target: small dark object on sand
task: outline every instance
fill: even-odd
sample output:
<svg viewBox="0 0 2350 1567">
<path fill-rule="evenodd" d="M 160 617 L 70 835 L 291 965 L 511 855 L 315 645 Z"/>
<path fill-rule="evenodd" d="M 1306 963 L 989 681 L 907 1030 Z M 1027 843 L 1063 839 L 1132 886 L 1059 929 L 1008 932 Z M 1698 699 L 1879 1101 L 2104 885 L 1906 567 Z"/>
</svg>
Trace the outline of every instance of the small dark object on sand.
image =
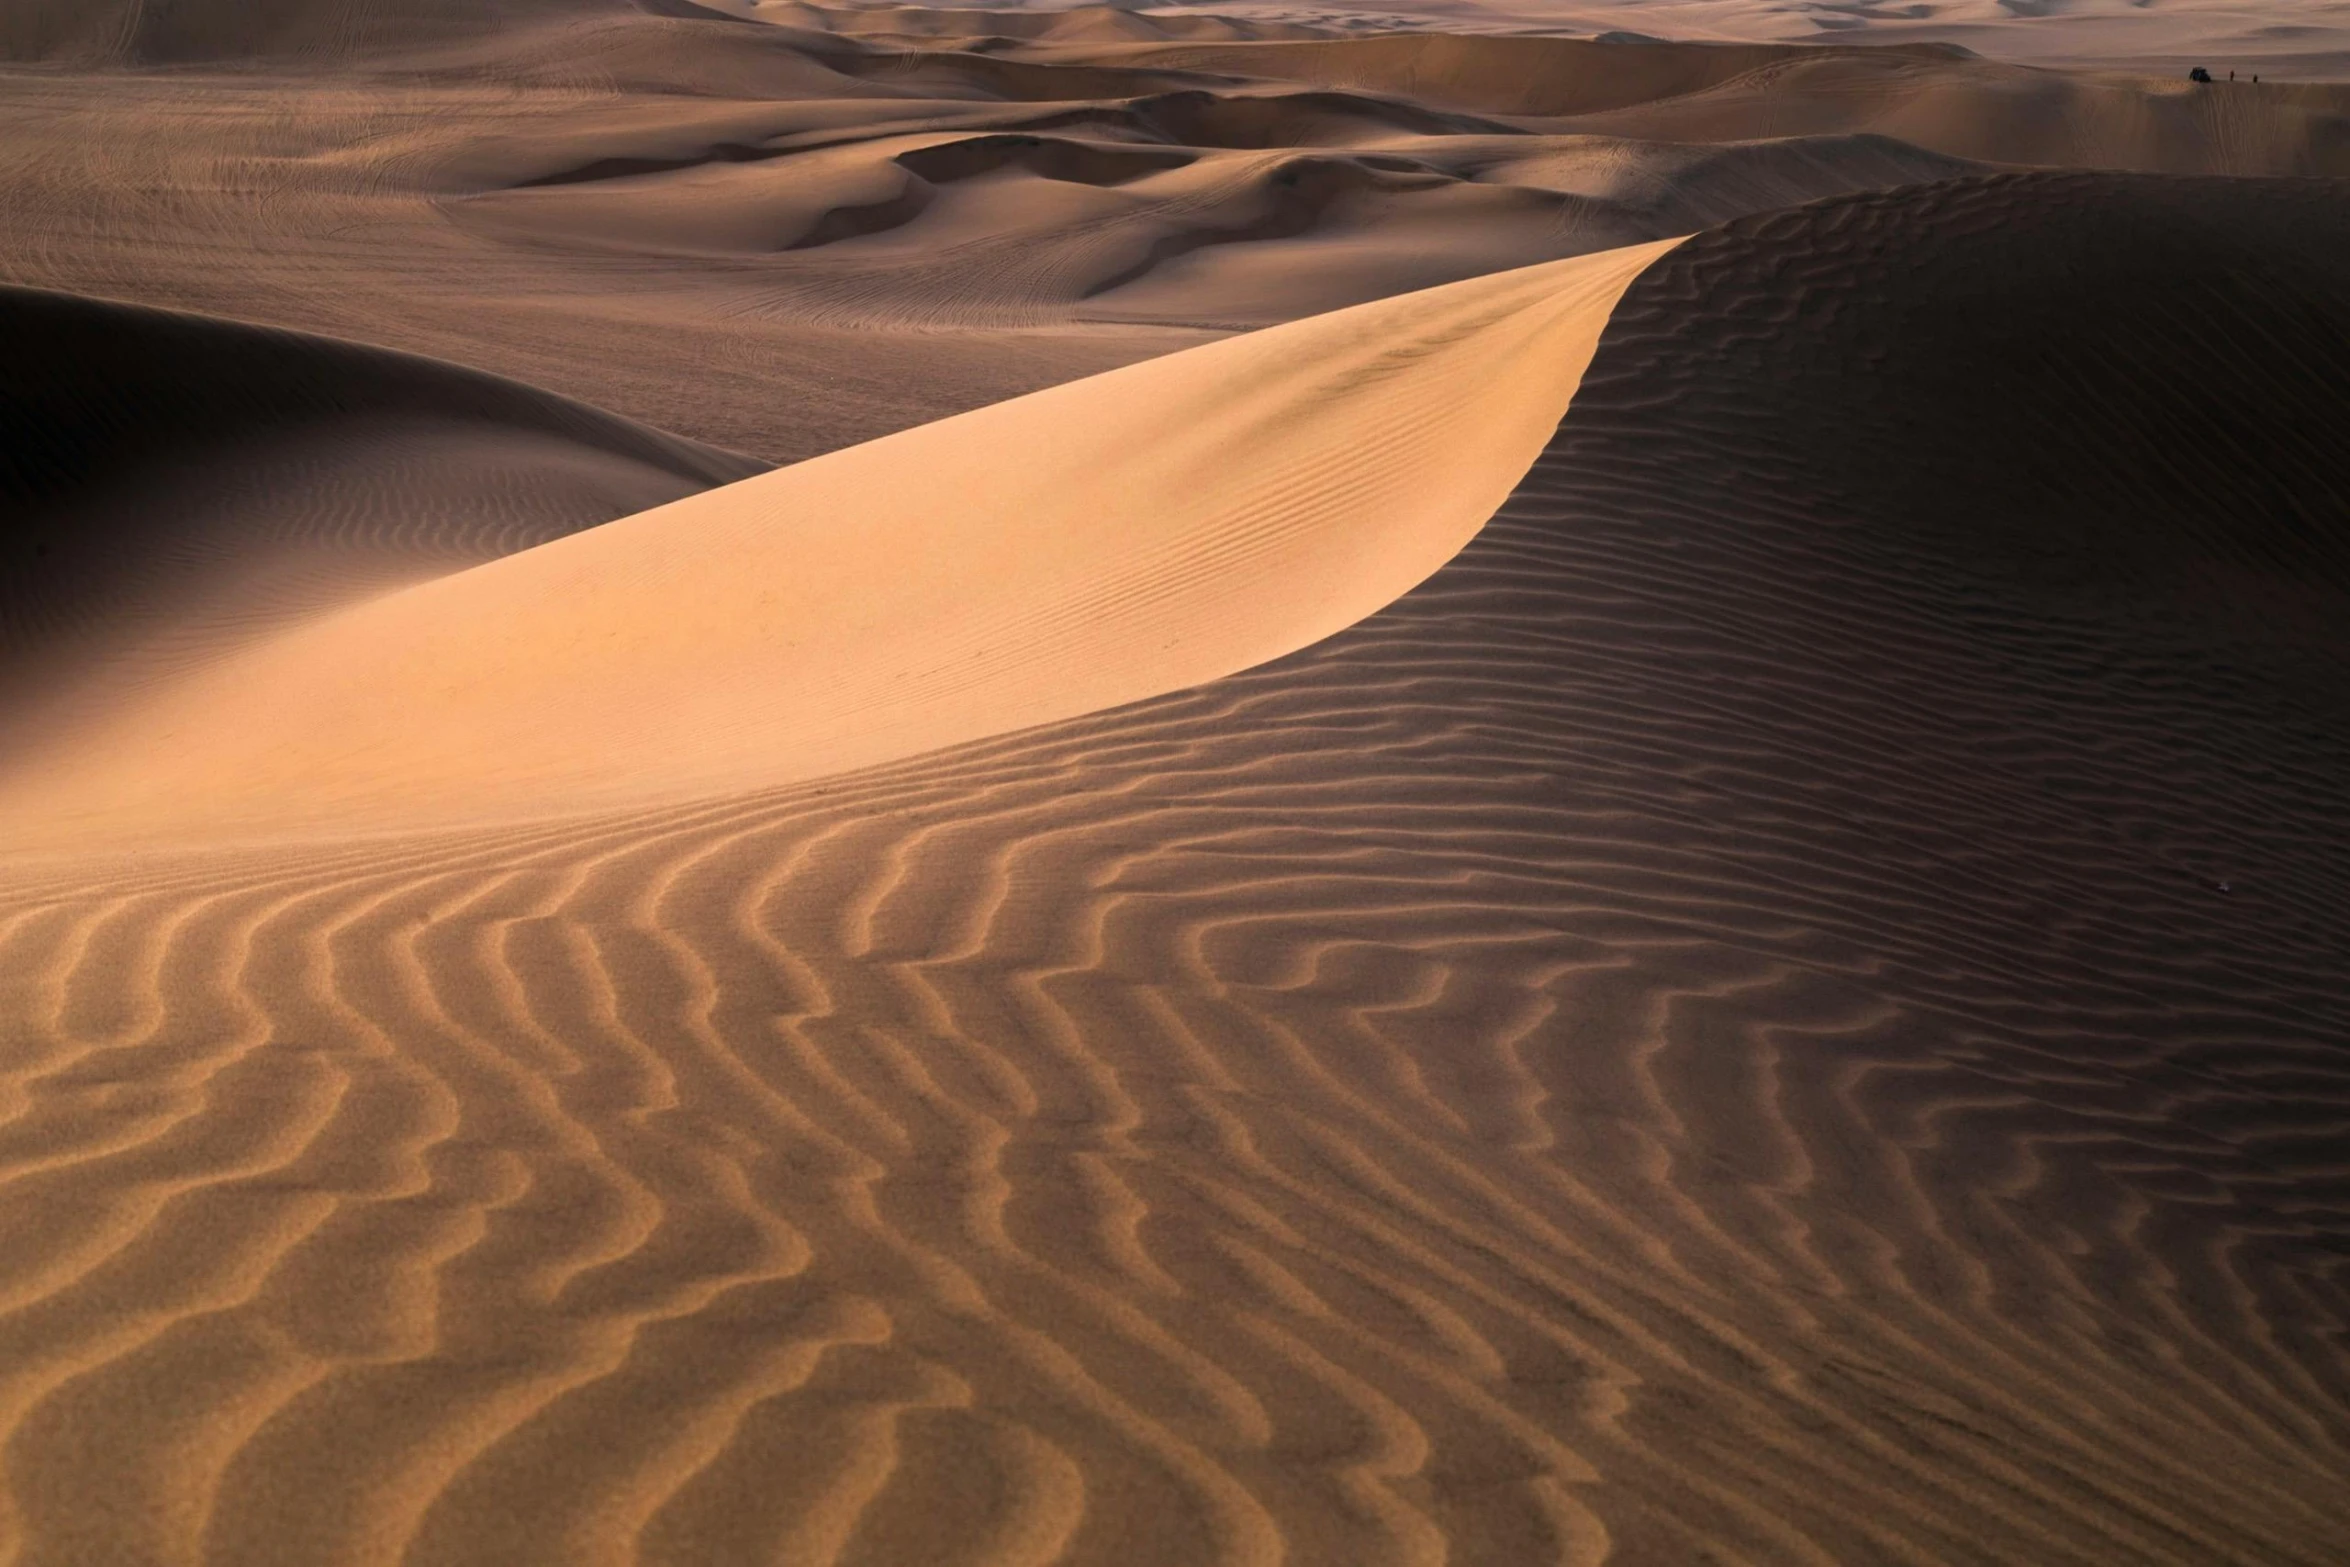
<svg viewBox="0 0 2350 1567">
<path fill-rule="evenodd" d="M 2207 69 L 2199 66 L 2191 69 L 2188 75 L 2190 82 L 2209 84 L 2213 80 Z"/>
</svg>

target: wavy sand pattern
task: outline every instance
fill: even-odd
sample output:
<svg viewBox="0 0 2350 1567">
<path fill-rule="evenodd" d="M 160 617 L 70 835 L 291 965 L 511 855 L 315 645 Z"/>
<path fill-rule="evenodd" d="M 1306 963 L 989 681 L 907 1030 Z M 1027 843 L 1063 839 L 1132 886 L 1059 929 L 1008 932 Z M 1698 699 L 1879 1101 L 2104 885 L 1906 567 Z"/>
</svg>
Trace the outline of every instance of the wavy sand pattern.
<svg viewBox="0 0 2350 1567">
<path fill-rule="evenodd" d="M 1567 424 L 1492 526 L 1424 587 L 1321 646 L 1192 693 L 751 800 L 473 839 L 139 863 L 17 887 L 0 924 L 7 1015 L 6 1460 L 19 1561 L 1460 1561 L 1753 1559 L 2325 1562 L 2345 1527 L 2344 951 L 2338 621 L 2291 622 L 2210 584 L 2204 501 L 2231 493 L 2222 450 L 2162 528 L 2186 588 L 2060 572 L 1886 507 L 1899 412 L 1861 429 L 1852 366 L 1913 347 L 1949 268 L 2048 343 L 2127 271 L 2282 245 L 2338 259 L 2342 208 L 2311 192 L 2026 177 L 1834 203 L 1701 235 L 1632 285 Z M 2267 302 L 2249 285 L 2152 324 L 2166 343 L 2213 330 L 2215 392 L 2297 373 L 2245 348 Z M 2115 462 L 2155 408 L 2093 344 L 2067 366 Z M 2341 332 L 2350 296 L 2337 260 L 2292 301 Z M 2030 268 L 2026 232 L 2108 265 Z"/>
<path fill-rule="evenodd" d="M 0 723 L 0 1562 L 10 1567 L 897 1564 L 2336 1563 L 2350 1522 L 2350 460 L 2340 418 L 2350 347 L 2350 89 L 2031 70 L 1934 46 L 1796 48 L 1724 0 L 1659 8 L 1751 27 L 1740 44 L 1340 35 L 1352 18 L 1264 4 L 1264 17 L 420 0 L 158 6 L 0 2 Z M 2023 24 L 1946 8 L 1909 30 Z"/>
</svg>

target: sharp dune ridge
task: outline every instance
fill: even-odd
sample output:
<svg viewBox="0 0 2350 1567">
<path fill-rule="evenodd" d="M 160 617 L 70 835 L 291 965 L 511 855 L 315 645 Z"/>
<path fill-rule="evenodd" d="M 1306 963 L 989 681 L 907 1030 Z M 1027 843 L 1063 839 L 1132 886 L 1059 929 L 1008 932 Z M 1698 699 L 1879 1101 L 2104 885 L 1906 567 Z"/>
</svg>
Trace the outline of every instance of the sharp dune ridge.
<svg viewBox="0 0 2350 1567">
<path fill-rule="evenodd" d="M 434 361 L 295 334 L 37 291 L 0 289 L 0 319 L 11 347 L 13 373 L 0 393 L 10 449 L 0 460 L 0 548 L 13 568 L 0 579 L 0 718 L 10 733 L 0 772 L 25 762 L 86 711 L 108 709 L 322 613 L 764 470 L 765 464 L 653 430 L 532 388 Z"/>
<path fill-rule="evenodd" d="M 1932 34 L 2034 38 L 1942 6 L 1804 49 L 1731 0 L 1665 6 L 1723 42 L 1362 34 L 1367 10 L 1245 4 L 1254 14 L 406 0 L 123 6 L 0 1 L 0 617 L 0 1564 L 715 1564 L 2334 1563 L 2350 1524 L 2350 464 L 2350 212 L 2340 86 L 2242 90 L 1972 58 Z M 2063 55 L 2095 5 L 2050 17 Z"/>
<path fill-rule="evenodd" d="M 13 900 L 0 920 L 11 1013 L 11 1507 L 26 1559 L 579 1560 L 1656 1560 L 1743 1546 L 1822 1558 L 2325 1561 L 2339 1537 L 2346 1426 L 2338 1187 L 2344 1022 L 2339 730 L 2311 723 L 2343 649 L 2136 573 L 2051 575 L 1858 486 L 1852 452 L 1904 438 L 1848 428 L 1858 356 L 1901 355 L 1932 322 L 1937 269 L 1996 280 L 2036 233 L 2076 260 L 1988 291 L 2062 357 L 2066 324 L 2125 275 L 2237 250 L 2332 255 L 2327 192 L 2082 178 L 1980 180 L 1741 222 L 1666 253 L 1629 285 L 1565 425 L 1493 523 L 1420 589 L 1319 646 L 1193 692 L 753 799 L 374 850 L 255 850 L 188 866 L 155 859 Z M 2120 462 L 2149 392 L 2089 339 L 2075 368 Z M 2204 549 L 2232 465 L 2215 449 L 2166 522 L 2177 550 Z M 2250 286 L 2153 323 L 2172 341 L 2260 303 Z M 2219 334 L 2207 374 L 2259 378 L 2244 336 Z M 2350 320 L 2340 268 L 2300 305 Z M 1804 333 L 1773 326 L 1823 296 L 1843 304 Z M 927 1497 L 980 1498 L 943 1530 Z"/>
<path fill-rule="evenodd" d="M 80 628 L 120 632 L 126 620 L 221 609 L 206 561 L 229 573 L 266 569 L 277 554 L 341 556 L 317 577 L 350 593 L 368 558 L 425 575 L 497 556 L 764 469 L 765 464 L 679 438 L 513 382 L 430 360 L 297 334 L 35 290 L 0 289 L 0 312 L 14 361 L 0 400 L 11 443 L 0 463 L 0 495 L 9 505 L 5 550 L 40 563 L 0 582 L 6 660 L 19 663 Z M 204 494 L 213 475 L 234 497 Z"/>
<path fill-rule="evenodd" d="M 58 717 L 54 737 L 0 765 L 0 843 L 22 850 L 74 840 L 439 828 L 496 813 L 542 815 L 551 800 L 605 806 L 768 787 L 1116 705 L 1234 672 L 1343 629 L 1441 566 L 1505 498 L 1562 414 L 1617 294 L 1663 248 L 1651 245 L 1473 280 L 1271 329 L 1004 403 L 564 537 L 250 639 L 182 676 L 152 672 L 149 694 Z"/>
</svg>

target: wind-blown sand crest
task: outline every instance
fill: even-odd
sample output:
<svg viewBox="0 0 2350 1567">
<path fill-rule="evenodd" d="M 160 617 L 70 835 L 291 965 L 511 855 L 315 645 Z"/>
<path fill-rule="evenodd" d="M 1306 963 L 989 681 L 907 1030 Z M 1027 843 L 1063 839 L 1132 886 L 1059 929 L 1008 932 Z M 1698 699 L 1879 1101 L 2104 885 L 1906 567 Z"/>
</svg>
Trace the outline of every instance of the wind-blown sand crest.
<svg viewBox="0 0 2350 1567">
<path fill-rule="evenodd" d="M 749 480 L 319 617 L 63 727 L 42 753 L 14 757 L 0 784 L 8 840 L 21 848 L 87 838 L 154 841 L 219 830 L 276 833 L 432 826 L 774 786 L 1101 709 L 1219 677 L 1319 640 L 1393 600 L 1452 556 L 1505 498 L 1559 420 L 1618 293 L 1668 242 L 1471 281 L 1312 319 L 1070 384 Z"/>
<path fill-rule="evenodd" d="M 1975 180 L 1745 220 L 1666 252 L 1625 290 L 1564 424 L 1494 520 L 1419 588 L 1325 642 L 1191 691 L 752 798 L 456 837 L 24 869 L 0 910 L 3 1017 L 0 1369 L 9 1535 L 24 1562 L 1086 1562 L 1839 1560 L 2328 1563 L 2342 1538 L 2350 1427 L 2340 1189 L 2350 865 L 2342 855 L 2341 588 L 2325 504 L 2350 472 L 2339 444 L 2196 445 L 2165 421 L 2204 400 L 2309 412 L 2350 311 L 2341 204 L 2322 187 L 2077 178 Z M 1966 454 L 2012 437 L 2016 343 L 2067 389 L 2083 471 L 2121 479 L 2150 431 L 2171 433 L 2142 549 L 2108 572 L 2095 486 L 2016 531 Z M 2121 323 L 2191 347 L 2174 373 L 2114 352 Z M 2280 582 L 2332 612 L 2274 614 Z"/>
<path fill-rule="evenodd" d="M 257 635 L 271 624 L 394 584 L 488 559 L 763 470 L 765 464 L 663 433 L 536 389 L 441 362 L 298 334 L 40 291 L 0 288 L 0 326 L 11 348 L 0 404 L 10 443 L 0 466 L 6 548 L 16 568 L 0 581 L 0 664 L 11 675 L 30 663 L 52 680 L 120 655 L 124 641 L 168 628 L 187 658 Z"/>
<path fill-rule="evenodd" d="M 0 1559 L 15 1567 L 965 1567 L 1758 1562 L 2337 1565 L 2350 1530 L 2350 450 L 2341 421 L 2350 321 L 2350 88 L 2044 71 L 1883 37 L 2197 40 L 2191 7 L 1756 9 L 1743 0 L 1643 8 L 1742 43 L 1336 37 L 1366 10 L 1284 6 L 1288 20 L 613 0 L 0 1 L 0 507 L 0 1427 Z M 2213 37 L 2322 63 L 2334 0 L 2211 13 Z"/>
</svg>

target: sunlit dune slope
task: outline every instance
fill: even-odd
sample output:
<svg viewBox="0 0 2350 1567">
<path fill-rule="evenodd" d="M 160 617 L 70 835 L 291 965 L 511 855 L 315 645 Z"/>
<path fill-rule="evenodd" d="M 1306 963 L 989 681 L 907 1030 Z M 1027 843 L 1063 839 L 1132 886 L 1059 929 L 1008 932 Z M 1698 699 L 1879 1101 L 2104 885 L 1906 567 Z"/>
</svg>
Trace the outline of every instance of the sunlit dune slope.
<svg viewBox="0 0 2350 1567">
<path fill-rule="evenodd" d="M 1624 290 L 1562 424 L 1490 523 L 1416 589 L 1309 649 L 1131 705 L 751 796 L 446 836 L 11 864 L 1 887 L 0 1545 L 30 1567 L 109 1561 L 324 1567 L 684 1566 L 779 1561 L 953 1567 L 1755 1561 L 2334 1567 L 2350 1529 L 2350 972 L 2350 808 L 2337 350 L 2350 310 L 2345 203 L 2325 184 L 2021 176 L 1854 197 L 1726 225 L 1663 253 Z M 2028 465 L 2053 444 L 2080 481 L 2051 495 Z"/>
<path fill-rule="evenodd" d="M 40 749 L 14 757 L 6 785 L 7 836 L 20 847 L 86 832 L 151 837 L 220 826 L 277 831 L 429 824 L 769 786 L 1099 709 L 1219 676 L 1308 644 L 1366 615 L 1431 573 L 1486 521 L 1559 420 L 1618 291 L 1667 245 L 1651 245 L 1453 285 L 1216 344 L 907 432 L 383 596 L 202 664 L 156 692 L 93 703 Z"/>
<path fill-rule="evenodd" d="M 9 349 L 0 373 L 0 561 L 0 712 L 22 752 L 41 717 L 101 689 L 155 680 L 336 604 L 458 569 L 761 471 L 765 466 L 528 387 L 443 363 L 332 340 L 32 290 L 0 289 L 0 333 Z"/>
</svg>

